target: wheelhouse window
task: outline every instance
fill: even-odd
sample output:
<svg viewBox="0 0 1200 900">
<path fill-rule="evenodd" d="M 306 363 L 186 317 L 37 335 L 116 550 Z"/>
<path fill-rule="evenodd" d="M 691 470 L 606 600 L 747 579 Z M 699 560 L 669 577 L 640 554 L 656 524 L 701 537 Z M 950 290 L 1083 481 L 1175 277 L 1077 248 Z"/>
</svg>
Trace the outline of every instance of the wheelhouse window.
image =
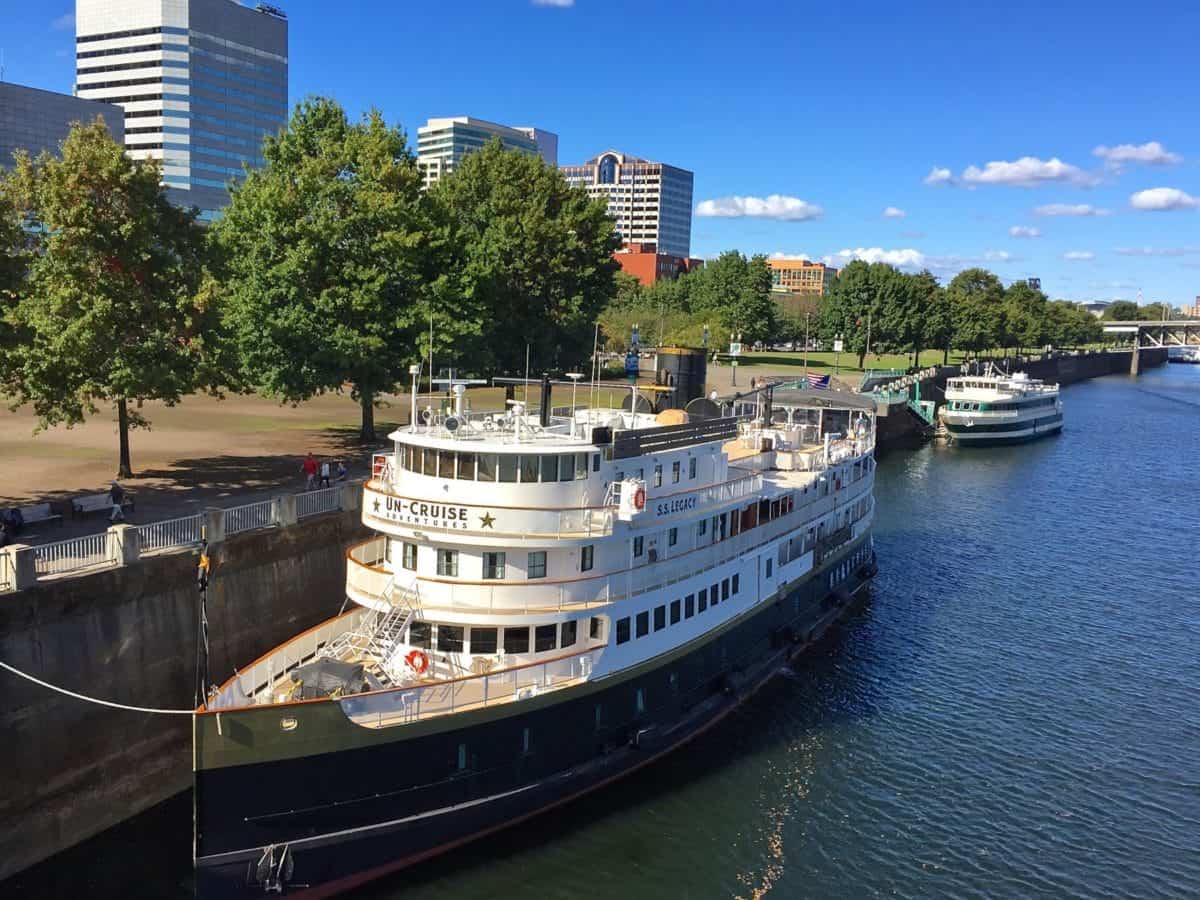
<svg viewBox="0 0 1200 900">
<path fill-rule="evenodd" d="M 498 644 L 498 630 L 494 628 L 474 628 L 470 629 L 470 653 L 475 654 L 495 654 Z"/>
<path fill-rule="evenodd" d="M 506 554 L 503 552 L 487 552 L 483 553 L 482 574 L 483 580 L 503 580 L 505 577 L 505 564 Z"/>
<path fill-rule="evenodd" d="M 477 480 L 484 482 L 494 482 L 497 480 L 498 458 L 496 454 L 479 454 L 477 458 Z"/>
<path fill-rule="evenodd" d="M 693 457 L 689 459 L 689 479 L 695 479 L 697 475 L 698 462 L 697 458 Z"/>
<path fill-rule="evenodd" d="M 422 473 L 427 476 L 436 476 L 437 472 L 437 451 L 430 449 L 423 449 L 422 454 Z"/>
<path fill-rule="evenodd" d="M 458 577 L 458 550 L 443 549 L 439 548 L 437 551 L 437 572 L 439 576 L 448 577 Z"/>
<path fill-rule="evenodd" d="M 529 652 L 529 627 L 510 627 L 503 630 L 503 649 L 506 654 L 520 654 Z"/>
<path fill-rule="evenodd" d="M 464 648 L 463 638 L 464 630 L 462 626 L 457 626 L 442 624 L 437 628 L 437 649 L 441 652 L 461 653 Z"/>
<path fill-rule="evenodd" d="M 476 455 L 472 453 L 459 452 L 457 462 L 457 478 L 460 480 L 475 480 L 476 476 Z"/>
<path fill-rule="evenodd" d="M 438 477 L 454 479 L 455 475 L 456 451 L 442 450 L 438 452 Z"/>
<path fill-rule="evenodd" d="M 653 487 L 660 487 L 662 484 L 663 468 L 661 464 L 656 464 L 654 468 L 653 477 Z"/>
<path fill-rule="evenodd" d="M 576 480 L 582 480 L 588 478 L 588 455 L 585 453 L 579 453 L 575 455 L 575 467 L 574 474 Z"/>
<path fill-rule="evenodd" d="M 689 618 L 693 617 L 695 610 L 695 598 L 693 594 L 688 594 L 684 600 L 684 617 Z"/>
<path fill-rule="evenodd" d="M 535 631 L 535 652 L 545 652 L 555 650 L 557 646 L 557 636 L 558 626 L 554 624 L 536 626 Z"/>
<path fill-rule="evenodd" d="M 499 482 L 517 482 L 518 478 L 518 467 L 519 456 L 512 454 L 499 454 Z"/>
<path fill-rule="evenodd" d="M 594 563 L 594 545 L 586 545 L 581 548 L 580 566 L 580 570 L 585 572 L 592 570 Z"/>
<path fill-rule="evenodd" d="M 708 604 L 707 599 L 707 589 L 701 588 L 698 593 L 698 612 L 704 612 L 707 608 Z"/>
<path fill-rule="evenodd" d="M 668 547 L 675 546 L 677 542 L 678 535 L 676 527 L 673 527 L 668 530 Z"/>
<path fill-rule="evenodd" d="M 636 636 L 639 638 L 649 634 L 649 611 L 644 611 L 637 614 L 636 619 Z"/>
<path fill-rule="evenodd" d="M 560 646 L 564 648 L 572 646 L 576 643 L 577 637 L 577 620 L 571 620 L 562 623 L 560 631 Z"/>
<path fill-rule="evenodd" d="M 680 621 L 681 605 L 680 600 L 676 599 L 671 602 L 670 607 L 670 624 L 674 625 Z"/>
<path fill-rule="evenodd" d="M 642 556 L 644 552 L 644 536 L 638 536 L 633 539 L 633 556 L 637 558 Z"/>
<path fill-rule="evenodd" d="M 679 483 L 681 476 L 681 464 L 679 460 L 672 462 L 672 483 Z"/>
<path fill-rule="evenodd" d="M 559 475 L 559 456 L 548 455 L 540 457 L 541 482 L 554 482 L 560 480 Z M 572 480 L 568 471 L 567 478 L 562 480 Z M 569 459 L 564 456 L 563 461 L 569 463 Z"/>
<path fill-rule="evenodd" d="M 630 617 L 624 617 L 616 621 L 616 644 L 624 644 L 630 640 Z"/>
<path fill-rule="evenodd" d="M 403 568 L 411 571 L 417 569 L 417 545 L 410 542 L 404 542 L 402 548 L 402 564 Z"/>
<path fill-rule="evenodd" d="M 546 575 L 546 551 L 535 551 L 528 553 L 527 570 L 527 578 L 532 579 L 544 578 Z"/>
<path fill-rule="evenodd" d="M 537 483 L 539 472 L 539 457 L 535 455 L 522 455 L 519 457 L 520 479 L 521 483 Z"/>
</svg>

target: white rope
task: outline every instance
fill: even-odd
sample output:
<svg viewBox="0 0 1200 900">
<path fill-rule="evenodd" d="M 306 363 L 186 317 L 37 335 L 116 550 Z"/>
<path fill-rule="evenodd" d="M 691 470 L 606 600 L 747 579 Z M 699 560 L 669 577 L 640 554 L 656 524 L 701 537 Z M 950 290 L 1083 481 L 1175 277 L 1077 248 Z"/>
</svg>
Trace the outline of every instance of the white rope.
<svg viewBox="0 0 1200 900">
<path fill-rule="evenodd" d="M 16 675 L 50 690 L 86 702 L 117 709 L 144 713 L 170 715 L 193 715 L 195 711 L 190 709 L 166 709 L 141 707 L 122 704 L 83 695 L 46 682 L 20 670 L 0 660 L 0 667 Z"/>
</svg>

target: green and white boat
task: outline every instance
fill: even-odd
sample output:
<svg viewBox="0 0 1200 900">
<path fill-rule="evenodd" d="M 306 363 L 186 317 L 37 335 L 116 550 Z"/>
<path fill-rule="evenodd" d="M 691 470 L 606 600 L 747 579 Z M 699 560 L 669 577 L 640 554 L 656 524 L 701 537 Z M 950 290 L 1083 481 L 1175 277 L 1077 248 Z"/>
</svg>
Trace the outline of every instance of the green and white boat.
<svg viewBox="0 0 1200 900">
<path fill-rule="evenodd" d="M 990 366 L 984 374 L 964 376 L 948 379 L 945 391 L 946 401 L 939 413 L 943 427 L 951 442 L 964 445 L 997 445 L 1023 442 L 1061 431 L 1064 422 L 1058 384 L 1046 384 L 1021 372 L 1009 375 Z"/>
</svg>

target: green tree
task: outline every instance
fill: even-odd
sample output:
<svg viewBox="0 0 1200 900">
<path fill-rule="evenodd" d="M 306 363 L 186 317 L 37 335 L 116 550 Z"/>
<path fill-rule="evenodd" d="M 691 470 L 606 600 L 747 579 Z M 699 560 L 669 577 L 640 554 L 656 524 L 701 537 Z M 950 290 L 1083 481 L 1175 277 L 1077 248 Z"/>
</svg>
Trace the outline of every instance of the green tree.
<svg viewBox="0 0 1200 900">
<path fill-rule="evenodd" d="M 1057 347 L 1079 346 L 1100 341 L 1103 336 L 1101 321 L 1076 303 L 1064 300 L 1056 300 L 1048 303 L 1046 309 L 1047 334 L 1045 339 Z"/>
<path fill-rule="evenodd" d="M 714 327 L 714 340 L 717 346 L 723 346 L 726 334 L 740 335 L 742 341 L 748 344 L 769 340 L 775 332 L 777 307 L 771 296 L 771 272 L 765 256 L 758 255 L 749 259 L 736 250 L 722 252 L 718 258 L 687 277 L 688 302 L 693 313 L 712 322 Z"/>
<path fill-rule="evenodd" d="M 841 335 L 846 349 L 857 355 L 859 368 L 863 368 L 868 351 L 879 353 L 891 349 L 910 348 L 917 340 L 920 328 L 919 296 L 907 276 L 885 263 L 868 263 L 857 260 L 848 263 L 821 304 L 820 329 L 822 340 L 831 342 Z"/>
<path fill-rule="evenodd" d="M 924 298 L 924 311 L 921 334 L 921 348 L 938 349 L 943 352 L 943 366 L 948 364 L 954 328 L 952 308 L 946 291 L 927 270 L 915 276 L 918 294 Z M 919 352 L 915 357 L 914 364 L 919 366 Z"/>
<path fill-rule="evenodd" d="M 601 310 L 615 296 L 617 263 L 611 258 L 620 241 L 604 204 L 591 201 L 583 190 L 570 187 L 557 168 L 545 164 L 540 158 L 503 149 L 498 139 L 466 157 L 453 172 L 439 180 L 429 194 L 443 211 L 454 246 L 451 267 L 453 288 L 467 314 L 482 326 L 476 339 L 460 342 L 460 355 L 483 369 L 523 373 L 528 343 L 532 362 L 539 369 L 577 365 L 591 354 L 594 324 Z"/>
<path fill-rule="evenodd" d="M 0 351 L 0 377 L 17 405 L 32 403 L 42 429 L 57 424 L 73 425 L 98 412 L 97 403 L 112 403 L 116 410 L 119 438 L 118 476 L 132 476 L 128 429 L 150 424 L 127 404 L 130 398 L 177 402 L 183 395 L 216 379 L 206 362 L 219 334 L 217 311 L 198 298 L 206 244 L 194 211 L 181 210 L 168 201 L 155 162 L 130 159 L 99 119 L 91 124 L 73 126 L 62 146 L 61 158 L 18 156 L 4 188 L 19 217 L 33 225 L 27 234 L 33 250 L 24 287 L 5 313 L 9 324 L 21 337 Z"/>
<path fill-rule="evenodd" d="M 285 131 L 264 141 L 265 168 L 252 172 L 233 190 L 230 205 L 212 232 L 223 262 L 220 278 L 246 382 L 266 394 L 294 403 L 348 384 L 361 407 L 361 440 L 374 441 L 374 407 L 378 393 L 391 390 L 408 363 L 418 360 L 431 306 L 440 300 L 446 328 L 471 327 L 474 319 L 458 315 L 440 265 L 446 238 L 420 188 L 421 177 L 402 130 L 388 125 L 376 110 L 353 124 L 335 101 L 315 97 L 298 104 Z"/>
<path fill-rule="evenodd" d="M 1102 313 L 1102 319 L 1108 321 L 1135 321 L 1139 319 L 1139 310 L 1137 304 L 1131 301 L 1123 300 L 1117 300 L 1108 305 Z"/>
<path fill-rule="evenodd" d="M 1158 321 L 1169 320 L 1173 318 L 1171 307 L 1167 304 L 1160 302 L 1154 302 L 1138 307 L 1138 319 L 1144 321 Z"/>
<path fill-rule="evenodd" d="M 999 280 L 992 272 L 979 268 L 971 268 L 961 272 L 952 279 L 946 289 L 951 311 L 954 330 L 953 343 L 957 348 L 978 353 L 989 348 L 999 346 L 1002 340 L 1002 305 L 1005 291 Z"/>
<path fill-rule="evenodd" d="M 1006 338 L 1005 343 L 1016 347 L 1018 354 L 1024 348 L 1039 347 L 1047 341 L 1047 298 L 1043 292 L 1030 286 L 1027 281 L 1013 281 L 1005 291 L 1002 305 L 1003 311 L 1003 326 Z"/>
</svg>

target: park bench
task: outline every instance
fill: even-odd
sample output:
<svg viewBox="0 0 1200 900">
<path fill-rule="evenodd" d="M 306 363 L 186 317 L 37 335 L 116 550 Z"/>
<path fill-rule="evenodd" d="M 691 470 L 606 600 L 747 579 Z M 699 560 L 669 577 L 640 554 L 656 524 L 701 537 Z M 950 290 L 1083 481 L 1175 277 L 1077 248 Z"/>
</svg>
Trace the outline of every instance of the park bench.
<svg viewBox="0 0 1200 900">
<path fill-rule="evenodd" d="M 72 515 L 85 515 L 92 512 L 103 511 L 111 511 L 113 505 L 108 492 L 96 493 L 71 499 Z M 123 510 L 128 509 L 132 511 L 134 507 L 134 501 L 131 495 L 127 494 L 122 498 L 121 506 Z"/>
<path fill-rule="evenodd" d="M 49 502 L 19 508 L 24 524 L 29 525 L 45 522 L 50 522 L 62 526 L 62 516 L 53 513 Z"/>
</svg>

